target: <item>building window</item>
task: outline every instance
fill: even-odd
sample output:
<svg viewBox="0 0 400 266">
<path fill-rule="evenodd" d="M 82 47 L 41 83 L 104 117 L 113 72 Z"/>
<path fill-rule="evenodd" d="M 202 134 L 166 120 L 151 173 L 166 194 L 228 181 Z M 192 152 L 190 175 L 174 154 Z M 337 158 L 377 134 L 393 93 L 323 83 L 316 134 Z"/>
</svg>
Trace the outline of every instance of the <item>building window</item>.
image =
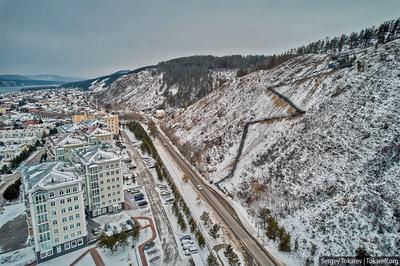
<svg viewBox="0 0 400 266">
<path fill-rule="evenodd" d="M 50 192 L 49 195 L 50 198 L 53 198 L 55 196 L 54 192 Z"/>
<path fill-rule="evenodd" d="M 78 191 L 78 187 L 74 186 L 76 187 L 73 187 L 73 192 L 77 192 Z"/>
<path fill-rule="evenodd" d="M 81 235 L 81 231 L 79 231 L 78 230 L 77 235 Z"/>
<path fill-rule="evenodd" d="M 64 226 L 63 229 L 63 231 L 67 231 L 68 230 L 68 226 Z"/>
<path fill-rule="evenodd" d="M 64 246 L 64 250 L 69 250 L 70 248 L 70 243 L 65 243 Z"/>
<path fill-rule="evenodd" d="M 71 236 L 71 238 L 74 238 L 75 237 L 75 233 L 72 233 Z"/>
<path fill-rule="evenodd" d="M 76 225 L 78 228 L 80 226 L 80 222 L 79 221 Z"/>
<path fill-rule="evenodd" d="M 83 245 L 83 239 L 81 238 L 77 240 L 78 247 L 79 246 Z M 78 234 L 80 232 L 79 230 Z"/>
<path fill-rule="evenodd" d="M 70 216 L 69 217 L 70 222 L 72 219 L 73 221 L 73 215 L 72 215 Z"/>
<path fill-rule="evenodd" d="M 53 207 L 55 206 L 55 202 L 54 201 L 49 204 Z"/>
<path fill-rule="evenodd" d="M 64 194 L 64 190 L 59 190 L 59 195 L 63 195 Z"/>
<path fill-rule="evenodd" d="M 77 220 L 80 216 L 80 214 L 76 214 L 76 215 Z"/>
<path fill-rule="evenodd" d="M 63 217 L 62 220 L 63 223 L 67 221 L 67 218 L 65 217 Z"/>
<path fill-rule="evenodd" d="M 68 187 L 68 189 L 66 189 L 66 193 L 68 194 L 72 192 L 71 191 Z"/>
<path fill-rule="evenodd" d="M 57 220 L 53 220 L 53 225 L 56 225 L 57 224 Z"/>
<path fill-rule="evenodd" d="M 79 209 L 79 205 L 75 205 L 75 210 L 78 210 Z"/>
<path fill-rule="evenodd" d="M 58 229 L 54 229 L 54 234 L 58 234 Z"/>
<path fill-rule="evenodd" d="M 71 224 L 70 227 L 70 229 L 73 229 L 74 228 L 74 224 Z"/>
<path fill-rule="evenodd" d="M 57 253 L 61 253 L 61 246 L 59 244 L 57 247 Z"/>
<path fill-rule="evenodd" d="M 55 238 L 55 243 L 58 243 L 59 242 L 59 238 Z"/>
<path fill-rule="evenodd" d="M 66 211 L 64 207 L 62 210 L 62 213 L 65 213 Z"/>
<path fill-rule="evenodd" d="M 64 238 L 66 240 L 70 237 L 67 235 L 65 235 Z"/>
<path fill-rule="evenodd" d="M 55 216 L 56 216 L 57 212 L 56 214 L 56 211 L 52 211 L 52 215 Z"/>
<path fill-rule="evenodd" d="M 74 201 L 77 201 L 78 200 L 78 196 L 75 196 L 74 199 Z"/>
<path fill-rule="evenodd" d="M 67 200 L 68 204 L 70 202 L 72 202 L 72 198 L 68 198 Z"/>
<path fill-rule="evenodd" d="M 68 207 L 68 211 L 72 211 L 73 210 L 72 207 Z"/>
<path fill-rule="evenodd" d="M 60 202 L 60 204 L 65 204 L 65 200 L 63 199 L 61 199 Z"/>
</svg>

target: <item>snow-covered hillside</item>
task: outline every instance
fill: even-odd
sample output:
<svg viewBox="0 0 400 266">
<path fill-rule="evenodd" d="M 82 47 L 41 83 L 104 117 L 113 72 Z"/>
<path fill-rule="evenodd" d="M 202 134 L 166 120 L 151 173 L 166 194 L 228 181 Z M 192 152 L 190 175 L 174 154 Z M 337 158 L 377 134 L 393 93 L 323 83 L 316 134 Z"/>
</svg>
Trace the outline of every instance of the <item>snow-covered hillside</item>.
<svg viewBox="0 0 400 266">
<path fill-rule="evenodd" d="M 302 259 L 310 257 L 311 246 L 317 246 L 315 258 L 319 255 L 353 255 L 356 248 L 362 245 L 373 255 L 395 255 L 400 253 L 400 198 L 398 194 L 400 184 L 400 40 L 395 40 L 377 48 L 373 47 L 356 51 L 356 60 L 351 67 L 334 69 L 328 67 L 332 55 L 307 55 L 296 57 L 276 68 L 266 71 L 259 71 L 227 82 L 202 99 L 167 121 L 182 144 L 187 143 L 193 152 L 199 151 L 201 155 L 195 158 L 196 166 L 210 179 L 217 181 L 228 175 L 237 152 L 245 123 L 259 119 L 277 117 L 283 118 L 250 125 L 238 167 L 232 178 L 227 179 L 220 184 L 248 209 L 269 208 L 291 235 L 293 243 L 297 238 L 299 245 L 299 254 Z M 288 104 L 267 89 L 272 88 L 285 96 L 306 113 L 298 117 L 289 117 L 294 111 Z"/>
<path fill-rule="evenodd" d="M 186 88 L 182 88 L 178 85 L 167 86 L 163 79 L 163 72 L 156 68 L 151 68 L 149 69 L 145 69 L 137 73 L 128 74 L 122 76 L 108 86 L 105 86 L 105 81 L 94 82 L 90 88 L 93 91 L 98 93 L 96 96 L 104 102 L 116 104 L 118 106 L 123 109 L 144 110 L 154 110 L 158 108 L 171 108 L 176 107 L 174 103 L 168 104 L 169 96 L 188 94 L 193 94 L 185 97 L 190 98 L 195 98 L 200 88 L 194 88 L 188 92 Z M 232 80 L 236 73 L 236 70 L 210 70 L 210 77 L 212 81 L 211 88 L 215 88 L 223 81 Z"/>
</svg>

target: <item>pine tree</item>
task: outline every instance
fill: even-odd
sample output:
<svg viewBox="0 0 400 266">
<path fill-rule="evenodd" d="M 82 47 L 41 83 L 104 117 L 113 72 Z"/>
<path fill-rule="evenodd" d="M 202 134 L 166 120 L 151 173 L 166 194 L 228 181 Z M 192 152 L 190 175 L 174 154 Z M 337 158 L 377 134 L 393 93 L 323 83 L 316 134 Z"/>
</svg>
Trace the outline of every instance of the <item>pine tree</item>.
<svg viewBox="0 0 400 266">
<path fill-rule="evenodd" d="M 264 229 L 268 218 L 270 217 L 271 213 L 271 211 L 267 208 L 264 207 L 259 210 L 258 216 L 261 220 L 263 224 Z"/>
<path fill-rule="evenodd" d="M 211 228 L 209 232 L 210 237 L 211 236 L 215 239 L 217 239 L 219 236 L 219 232 L 218 234 L 220 227 L 220 225 L 216 223 L 211 227 Z"/>
<path fill-rule="evenodd" d="M 290 252 L 291 250 L 291 238 L 289 233 L 285 233 L 281 239 L 280 237 L 279 250 L 281 251 Z"/>
<path fill-rule="evenodd" d="M 205 241 L 203 234 L 198 230 L 196 232 L 196 239 L 199 246 L 200 247 L 202 248 L 205 247 L 206 242 Z"/>
<path fill-rule="evenodd" d="M 210 217 L 208 212 L 204 211 L 203 210 L 202 216 L 201 214 L 200 218 L 207 227 L 210 221 Z"/>
<path fill-rule="evenodd" d="M 235 266 L 241 265 L 240 264 L 240 260 L 238 256 L 234 251 L 231 245 L 229 244 L 226 248 L 224 252 L 224 256 L 228 259 L 230 265 Z"/>
<path fill-rule="evenodd" d="M 140 227 L 136 222 L 133 226 L 132 230 L 131 230 L 130 234 L 133 240 L 134 240 L 138 239 L 140 232 Z"/>
<path fill-rule="evenodd" d="M 216 256 L 215 256 L 211 253 L 210 253 L 207 258 L 207 265 L 210 266 L 219 266 L 218 260 Z"/>
<path fill-rule="evenodd" d="M 277 232 L 279 228 L 278 223 L 274 217 L 272 215 L 267 221 L 266 236 L 271 239 L 274 240 L 276 240 L 277 236 Z"/>
<path fill-rule="evenodd" d="M 298 239 L 296 239 L 294 245 L 294 251 L 297 252 L 299 247 Z"/>
</svg>

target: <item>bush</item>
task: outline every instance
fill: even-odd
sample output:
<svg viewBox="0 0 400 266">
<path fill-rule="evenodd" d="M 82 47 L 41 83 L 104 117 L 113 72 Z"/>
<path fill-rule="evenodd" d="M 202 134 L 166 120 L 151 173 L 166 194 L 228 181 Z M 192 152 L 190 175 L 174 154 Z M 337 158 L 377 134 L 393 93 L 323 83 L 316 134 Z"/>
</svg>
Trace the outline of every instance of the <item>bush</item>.
<svg viewBox="0 0 400 266">
<path fill-rule="evenodd" d="M 7 187 L 3 194 L 3 198 L 7 200 L 14 200 L 18 198 L 20 193 L 21 180 L 20 178 L 12 184 Z"/>
</svg>

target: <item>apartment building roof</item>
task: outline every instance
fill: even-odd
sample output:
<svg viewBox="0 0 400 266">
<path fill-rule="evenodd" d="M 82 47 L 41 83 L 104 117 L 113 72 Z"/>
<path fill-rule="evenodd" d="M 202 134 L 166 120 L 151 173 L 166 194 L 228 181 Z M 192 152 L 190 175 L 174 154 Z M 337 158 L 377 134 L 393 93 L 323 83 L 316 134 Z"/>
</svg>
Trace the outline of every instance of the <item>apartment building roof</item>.
<svg viewBox="0 0 400 266">
<path fill-rule="evenodd" d="M 22 174 L 24 182 L 24 188 L 25 192 L 34 191 L 41 188 L 47 188 L 45 189 L 53 188 L 75 182 L 80 181 L 81 179 L 76 172 L 73 166 L 64 162 L 47 162 L 25 168 L 22 170 Z"/>
</svg>

